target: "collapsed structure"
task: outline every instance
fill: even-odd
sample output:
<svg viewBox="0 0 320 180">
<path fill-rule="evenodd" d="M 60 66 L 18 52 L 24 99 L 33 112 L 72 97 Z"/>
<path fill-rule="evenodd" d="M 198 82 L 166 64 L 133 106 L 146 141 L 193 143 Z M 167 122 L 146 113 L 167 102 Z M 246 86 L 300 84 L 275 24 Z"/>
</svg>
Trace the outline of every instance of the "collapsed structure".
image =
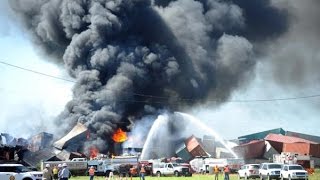
<svg viewBox="0 0 320 180">
<path fill-rule="evenodd" d="M 0 162 L 3 161 L 9 161 L 14 160 L 18 161 L 22 159 L 24 151 L 25 151 L 28 144 L 26 139 L 20 138 L 17 139 L 6 133 L 0 133 Z"/>
<path fill-rule="evenodd" d="M 61 150 L 68 148 L 70 150 L 77 150 L 81 144 L 82 141 L 82 144 L 86 137 L 88 131 L 87 127 L 80 123 L 78 123 L 71 129 L 72 130 L 60 139 L 58 141 L 54 142 L 53 146 L 58 149 Z"/>
<path fill-rule="evenodd" d="M 70 160 L 76 158 L 92 158 L 96 157 L 100 150 L 97 147 L 93 146 L 85 152 L 82 150 L 86 142 L 91 138 L 96 138 L 94 137 L 90 137 L 90 133 L 87 127 L 81 123 L 77 123 L 66 135 L 55 141 L 53 134 L 42 132 L 33 136 L 29 139 L 15 138 L 6 133 L 2 133 L 0 137 L 0 160 L 9 161 L 19 161 L 30 166 L 36 167 L 41 161 L 63 161 Z M 119 155 L 123 152 L 122 145 L 123 139 L 126 140 L 123 136 L 125 135 L 125 132 L 122 132 L 120 142 L 115 142 L 118 140 L 116 139 L 108 144 L 113 144 L 112 152 L 111 150 L 112 155 Z M 115 136 L 120 134 L 115 134 Z"/>
<path fill-rule="evenodd" d="M 282 154 L 290 154 L 294 156 L 290 156 L 288 160 L 292 158 L 299 156 L 309 157 L 309 160 L 313 160 L 315 166 L 320 166 L 320 137 L 296 132 L 286 131 L 281 128 L 276 128 L 278 129 L 273 129 L 248 135 L 242 136 L 238 138 L 239 145 L 232 149 L 240 156 L 244 158 L 247 162 L 256 163 L 267 161 L 277 161 L 276 157 Z"/>
<path fill-rule="evenodd" d="M 1 142 L 0 149 L 0 160 L 5 161 L 19 161 L 24 164 L 35 167 L 42 161 L 67 161 L 76 158 L 95 159 L 99 153 L 99 148 L 93 147 L 86 152 L 81 151 L 82 147 L 90 137 L 88 130 L 83 124 L 77 123 L 71 131 L 61 138 L 55 141 L 53 135 L 45 132 L 40 133 L 27 140 L 14 138 L 8 134 L 2 133 L 0 138 Z M 238 144 L 231 149 L 237 154 L 239 158 L 243 158 L 245 163 L 259 163 L 269 161 L 275 161 L 284 163 L 289 161 L 302 164 L 308 160 L 314 162 L 313 166 L 320 166 L 320 137 L 288 131 L 279 128 L 238 137 Z M 216 141 L 214 137 L 205 135 L 202 139 L 192 135 L 174 146 L 176 150 L 172 156 L 183 162 L 189 162 L 197 158 L 206 159 L 213 162 L 211 159 L 234 159 L 232 155 L 221 143 Z M 141 153 L 142 149 L 132 148 L 128 147 L 124 148 L 122 142 L 113 142 L 113 150 L 119 154 L 110 154 L 113 155 L 125 155 L 129 150 L 136 153 L 137 157 Z M 119 137 L 113 137 L 116 139 L 126 140 L 124 132 L 117 131 Z M 107 154 L 104 158 L 108 158 Z M 311 166 L 306 164 L 303 166 Z"/>
</svg>

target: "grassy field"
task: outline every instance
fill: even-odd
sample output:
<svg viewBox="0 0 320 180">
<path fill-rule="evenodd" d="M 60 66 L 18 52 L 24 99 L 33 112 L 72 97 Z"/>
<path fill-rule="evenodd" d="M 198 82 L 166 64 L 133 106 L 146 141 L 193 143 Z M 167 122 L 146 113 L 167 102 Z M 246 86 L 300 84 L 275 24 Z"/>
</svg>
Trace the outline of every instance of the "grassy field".
<svg viewBox="0 0 320 180">
<path fill-rule="evenodd" d="M 184 179 L 195 180 L 213 180 L 215 176 L 211 175 L 203 175 L 195 174 L 191 177 L 154 177 L 146 176 L 145 179 L 148 180 L 168 180 L 166 179 L 175 180 L 180 180 Z M 309 176 L 309 180 L 320 180 L 320 169 L 317 169 L 315 174 Z M 73 177 L 69 179 L 71 180 L 89 180 L 89 176 L 81 176 L 77 177 Z M 238 178 L 236 174 L 231 174 L 230 176 L 230 180 L 238 180 Z M 93 179 L 96 180 L 105 180 L 105 178 L 101 176 L 97 176 Z M 139 180 L 139 177 L 133 177 L 132 180 Z M 220 175 L 219 180 L 223 180 L 223 175 Z M 116 176 L 114 179 L 115 180 L 120 180 L 120 178 Z M 122 180 L 126 180 L 124 177 Z M 126 179 L 129 180 L 131 180 L 131 178 Z"/>
</svg>

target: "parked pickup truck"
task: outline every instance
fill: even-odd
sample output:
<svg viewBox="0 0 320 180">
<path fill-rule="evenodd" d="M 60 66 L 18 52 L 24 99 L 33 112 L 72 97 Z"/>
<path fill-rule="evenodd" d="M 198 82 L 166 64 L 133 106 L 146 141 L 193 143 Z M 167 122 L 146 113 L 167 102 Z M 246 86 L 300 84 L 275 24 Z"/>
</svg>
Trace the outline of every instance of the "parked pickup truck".
<svg viewBox="0 0 320 180">
<path fill-rule="evenodd" d="M 157 164 L 153 164 L 153 170 L 152 168 L 153 175 L 155 175 L 159 177 L 162 176 L 169 176 L 173 175 L 177 177 L 180 176 L 192 176 L 192 174 L 189 169 L 189 167 L 184 166 L 174 163 L 161 163 Z"/>
</svg>

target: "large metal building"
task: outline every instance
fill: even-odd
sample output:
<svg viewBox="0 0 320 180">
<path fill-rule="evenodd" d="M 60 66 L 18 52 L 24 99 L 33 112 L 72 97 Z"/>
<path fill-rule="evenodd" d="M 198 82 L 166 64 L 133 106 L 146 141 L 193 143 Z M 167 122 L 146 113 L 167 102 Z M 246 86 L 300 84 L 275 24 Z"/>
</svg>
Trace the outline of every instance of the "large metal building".
<svg viewBox="0 0 320 180">
<path fill-rule="evenodd" d="M 239 137 L 238 140 L 240 145 L 233 148 L 236 153 L 241 157 L 245 158 L 246 160 L 259 159 L 263 159 L 268 160 L 272 154 L 279 154 L 282 152 L 290 152 L 297 153 L 303 155 L 309 155 L 316 158 L 320 158 L 320 137 L 316 136 L 299 133 L 296 132 L 286 131 L 281 128 L 276 128 L 278 129 L 273 129 L 265 131 L 255 133 Z"/>
<path fill-rule="evenodd" d="M 280 153 L 281 152 L 293 152 L 304 155 L 310 155 L 314 157 L 320 157 L 320 144 L 316 142 L 311 141 L 301 138 L 299 138 L 291 136 L 286 136 L 274 134 L 270 134 L 264 139 L 267 141 Z"/>
<path fill-rule="evenodd" d="M 239 143 L 240 144 L 244 144 L 254 140 L 263 140 L 267 135 L 271 133 L 276 134 L 280 134 L 285 135 L 286 131 L 281 128 L 276 128 L 278 129 L 273 129 L 265 131 L 255 133 L 251 134 L 238 137 Z"/>
</svg>

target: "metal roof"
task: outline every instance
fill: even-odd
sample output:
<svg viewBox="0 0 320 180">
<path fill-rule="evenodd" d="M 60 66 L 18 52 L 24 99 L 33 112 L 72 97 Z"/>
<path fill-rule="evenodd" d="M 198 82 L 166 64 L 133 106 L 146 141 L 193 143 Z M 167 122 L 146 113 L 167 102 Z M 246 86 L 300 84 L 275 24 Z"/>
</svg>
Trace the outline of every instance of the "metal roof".
<svg viewBox="0 0 320 180">
<path fill-rule="evenodd" d="M 79 123 L 78 122 L 69 133 L 54 143 L 53 146 L 61 150 L 67 146 L 71 141 L 82 135 L 86 136 L 85 135 L 88 129 L 87 128 L 84 124 Z"/>
<path fill-rule="evenodd" d="M 273 129 L 265 131 L 260 132 L 247 135 L 238 137 L 238 138 L 241 143 L 245 143 L 249 142 L 253 140 L 259 140 L 264 139 L 267 135 L 271 133 L 276 134 L 280 134 L 285 135 L 285 130 L 284 130 L 281 128 L 276 128 L 278 129 Z"/>
<path fill-rule="evenodd" d="M 46 149 L 42 149 L 36 152 L 26 151 L 23 155 L 23 161 L 31 166 L 36 167 L 39 162 L 44 161 L 55 159 L 55 160 L 57 159 L 55 154 L 53 148 L 44 148 Z"/>
<path fill-rule="evenodd" d="M 57 155 L 58 158 L 65 161 L 70 159 L 70 154 L 72 153 L 68 151 L 64 149 L 65 150 L 63 150 L 59 153 Z"/>
<path fill-rule="evenodd" d="M 305 139 L 311 141 L 315 142 L 320 143 L 320 137 L 318 136 L 310 135 L 296 132 L 288 131 L 286 131 L 286 135 L 289 136 L 291 136 Z"/>
<path fill-rule="evenodd" d="M 268 141 L 272 141 L 284 143 L 306 143 L 313 144 L 317 144 L 319 143 L 311 141 L 304 139 L 290 136 L 286 136 L 277 134 L 268 134 L 264 139 Z"/>
</svg>

